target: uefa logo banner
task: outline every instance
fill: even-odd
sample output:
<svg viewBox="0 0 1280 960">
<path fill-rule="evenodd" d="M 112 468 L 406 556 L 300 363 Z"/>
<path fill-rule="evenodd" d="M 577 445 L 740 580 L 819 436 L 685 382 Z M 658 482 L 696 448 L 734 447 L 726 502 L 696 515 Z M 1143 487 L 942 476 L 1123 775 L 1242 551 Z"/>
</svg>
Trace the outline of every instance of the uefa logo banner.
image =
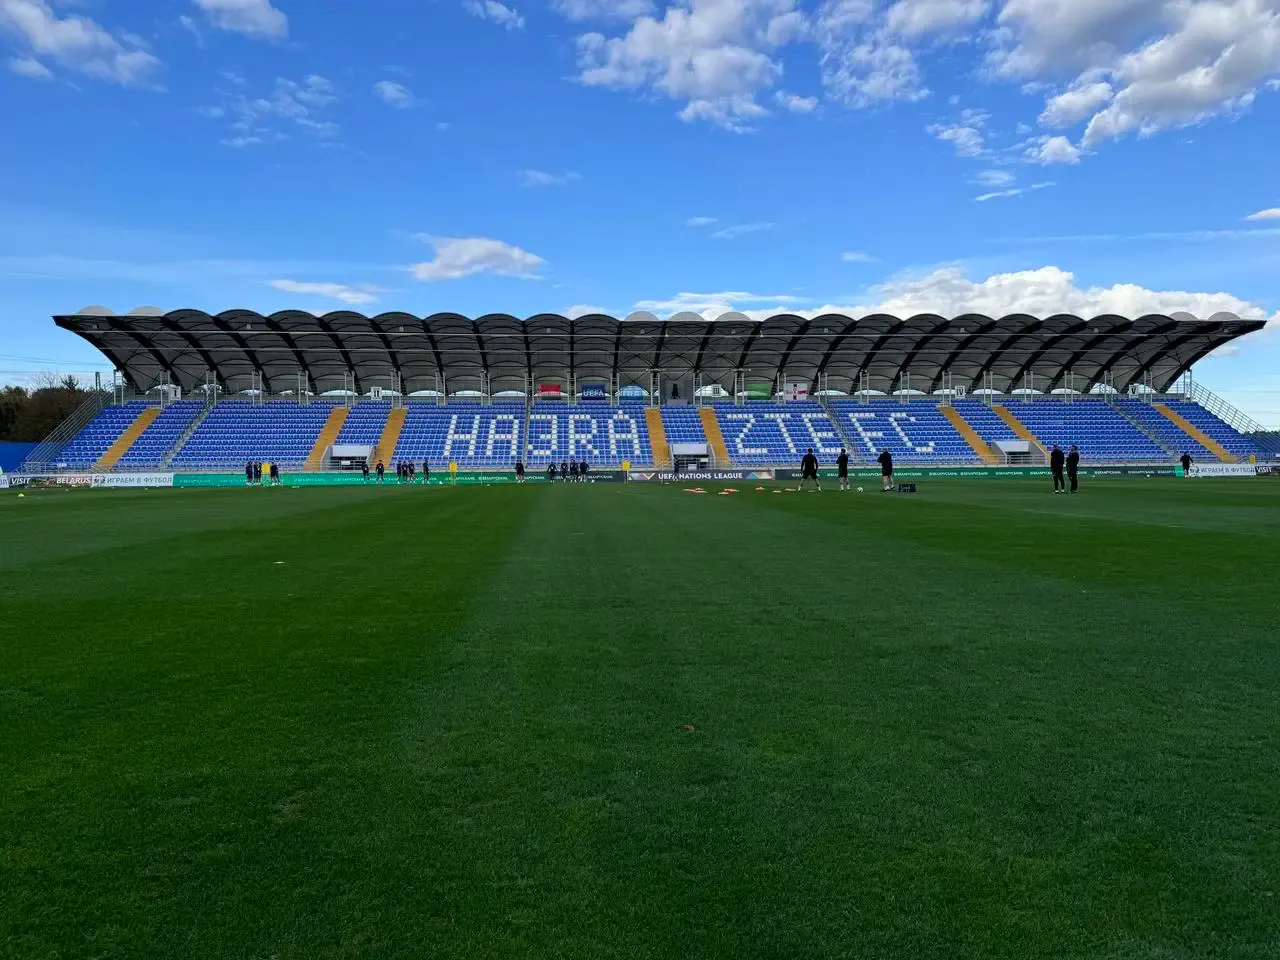
<svg viewBox="0 0 1280 960">
<path fill-rule="evenodd" d="M 774 479 L 774 472 L 770 470 L 744 471 L 697 471 L 691 470 L 678 473 L 667 471 L 632 471 L 627 475 L 629 480 L 635 482 L 731 482 L 762 481 Z"/>
</svg>

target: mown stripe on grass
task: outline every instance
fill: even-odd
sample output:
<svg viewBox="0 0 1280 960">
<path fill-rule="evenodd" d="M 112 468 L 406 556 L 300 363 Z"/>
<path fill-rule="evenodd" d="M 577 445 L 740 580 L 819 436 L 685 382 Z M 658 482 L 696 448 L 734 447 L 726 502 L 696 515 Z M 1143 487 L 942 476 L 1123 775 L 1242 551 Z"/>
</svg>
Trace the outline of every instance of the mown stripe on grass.
<svg viewBox="0 0 1280 960">
<path fill-rule="evenodd" d="M 269 956 L 370 955 L 343 934 L 350 913 L 375 916 L 381 905 L 362 901 L 359 880 L 379 870 L 382 831 L 406 810 L 386 798 L 397 769 L 396 730 L 430 647 L 460 622 L 531 506 L 527 498 L 406 491 L 362 503 L 347 498 L 321 510 L 270 519 L 248 508 L 243 522 L 211 529 L 181 501 L 135 502 L 133 521 L 110 525 L 150 546 L 165 503 L 171 504 L 165 548 L 153 557 L 106 565 L 96 556 L 67 557 L 20 573 L 22 594 L 6 607 L 0 680 L 0 737 L 6 755 L 0 779 L 0 889 L 0 940 L 14 956 Z M 126 539 L 120 556 L 141 557 Z M 301 940 L 324 949 L 299 951 Z"/>
<path fill-rule="evenodd" d="M 1068 582 L 977 560 L 967 574 L 950 553 L 816 516 L 771 508 L 776 495 L 713 499 L 663 489 L 587 491 L 548 490 L 503 575 L 425 686 L 409 729 L 409 757 L 417 768 L 422 858 L 387 883 L 411 887 L 425 877 L 435 896 L 414 919 L 414 931 L 435 955 L 688 956 L 905 955 L 1073 955 L 1139 942 L 1154 953 L 1191 946 L 1244 956 L 1268 942 L 1270 857 L 1280 833 L 1263 800 L 1280 780 L 1267 760 L 1267 684 L 1280 672 L 1271 660 L 1263 677 L 1195 650 L 1152 659 L 1162 626 L 1143 603 L 1097 609 Z M 1110 624 L 1115 639 L 1072 634 L 1075 625 Z"/>
</svg>

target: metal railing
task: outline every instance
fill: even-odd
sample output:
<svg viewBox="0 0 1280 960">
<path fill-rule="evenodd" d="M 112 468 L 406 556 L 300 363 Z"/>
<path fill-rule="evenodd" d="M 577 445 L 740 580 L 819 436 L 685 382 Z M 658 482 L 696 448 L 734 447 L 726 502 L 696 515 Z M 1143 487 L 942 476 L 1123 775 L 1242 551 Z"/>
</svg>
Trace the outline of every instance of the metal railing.
<svg viewBox="0 0 1280 960">
<path fill-rule="evenodd" d="M 206 399 L 205 404 L 192 421 L 183 431 L 161 458 L 160 463 L 161 468 L 167 470 L 184 447 L 186 443 L 216 406 L 216 396 L 211 396 Z"/>
<path fill-rule="evenodd" d="M 1264 431 L 1265 427 L 1221 397 L 1196 382 L 1192 382 L 1184 387 L 1184 395 L 1226 423 L 1239 433 L 1247 435 L 1253 433 Z"/>
<path fill-rule="evenodd" d="M 90 392 L 86 400 L 69 415 L 23 462 L 20 469 L 25 472 L 50 472 L 58 454 L 65 447 L 86 427 L 111 400 L 112 392 L 108 390 L 95 390 Z M 128 402 L 133 397 L 125 397 L 123 402 Z"/>
</svg>

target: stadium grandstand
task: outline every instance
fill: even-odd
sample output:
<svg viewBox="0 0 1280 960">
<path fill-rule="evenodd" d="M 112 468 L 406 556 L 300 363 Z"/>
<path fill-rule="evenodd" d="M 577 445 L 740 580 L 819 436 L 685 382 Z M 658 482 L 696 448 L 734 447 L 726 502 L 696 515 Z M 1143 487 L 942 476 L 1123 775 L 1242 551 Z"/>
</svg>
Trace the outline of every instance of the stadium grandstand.
<svg viewBox="0 0 1280 960">
<path fill-rule="evenodd" d="M 408 461 L 461 470 L 509 470 L 521 459 L 534 470 L 571 458 L 602 469 L 669 469 L 682 463 L 728 469 L 794 466 L 809 447 L 827 464 L 845 447 L 855 463 L 870 464 L 887 448 L 899 463 L 932 466 L 1043 464 L 1052 445 L 1078 444 L 1086 462 L 1097 464 L 1170 464 L 1187 452 L 1198 462 L 1236 463 L 1274 455 L 1258 424 L 1191 380 L 1191 367 L 1209 353 L 1264 324 L 1223 313 L 1202 321 L 1186 316 L 913 316 L 775 315 L 761 321 L 731 312 L 711 321 L 695 314 L 607 316 L 487 316 L 282 312 L 267 316 L 241 309 L 217 314 L 140 308 L 128 314 L 89 308 L 53 319 L 100 350 L 117 375 L 26 459 L 27 472 L 239 472 L 247 461 L 266 461 L 284 470 L 321 472 Z"/>
</svg>

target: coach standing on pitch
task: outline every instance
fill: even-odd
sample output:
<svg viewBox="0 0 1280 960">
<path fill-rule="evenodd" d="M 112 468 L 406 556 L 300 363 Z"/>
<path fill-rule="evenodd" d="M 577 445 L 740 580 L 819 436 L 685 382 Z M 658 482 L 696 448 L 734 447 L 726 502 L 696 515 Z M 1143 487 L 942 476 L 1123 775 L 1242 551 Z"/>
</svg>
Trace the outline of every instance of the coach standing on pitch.
<svg viewBox="0 0 1280 960">
<path fill-rule="evenodd" d="M 1073 444 L 1069 453 L 1066 458 L 1066 470 L 1070 485 L 1070 492 L 1074 494 L 1078 491 L 1078 476 L 1080 457 L 1078 446 Z"/>
<path fill-rule="evenodd" d="M 882 477 L 882 488 L 883 492 L 888 492 L 892 490 L 893 484 L 893 461 L 892 456 L 886 448 L 882 448 L 881 453 L 877 459 L 881 467 Z"/>
<path fill-rule="evenodd" d="M 1067 492 L 1064 478 L 1065 456 L 1059 445 L 1054 444 L 1050 456 L 1050 467 L 1053 479 L 1053 488 L 1055 494 Z"/>
</svg>

